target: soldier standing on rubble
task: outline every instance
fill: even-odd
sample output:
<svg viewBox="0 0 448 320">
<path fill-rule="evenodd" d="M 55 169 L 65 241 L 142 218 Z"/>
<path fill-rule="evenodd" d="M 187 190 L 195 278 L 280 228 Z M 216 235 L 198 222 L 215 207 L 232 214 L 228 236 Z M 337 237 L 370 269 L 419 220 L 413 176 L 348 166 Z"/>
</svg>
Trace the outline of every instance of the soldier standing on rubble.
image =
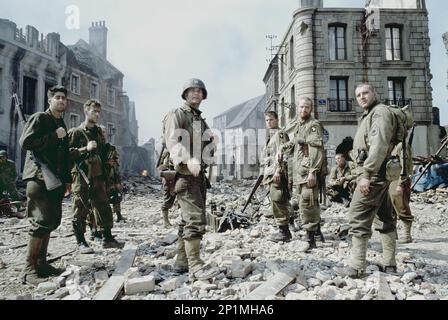
<svg viewBox="0 0 448 320">
<path fill-rule="evenodd" d="M 307 238 L 308 246 L 303 250 L 308 251 L 316 247 L 315 236 L 320 234 L 320 214 L 318 177 L 321 171 L 324 160 L 323 126 L 319 121 L 311 117 L 314 105 L 312 100 L 306 96 L 299 99 L 298 109 L 299 117 L 295 129 L 294 140 L 285 145 L 283 149 L 283 153 L 290 153 L 293 159 L 293 166 L 290 172 L 293 175 L 292 180 L 296 189 L 303 226 L 307 233 Z"/>
<path fill-rule="evenodd" d="M 209 128 L 199 109 L 201 102 L 207 98 L 207 91 L 203 82 L 198 79 L 190 79 L 185 84 L 181 96 L 185 102 L 183 106 L 168 113 L 165 124 L 164 139 L 168 150 L 172 158 L 177 173 L 175 187 L 175 191 L 181 210 L 181 222 L 179 226 L 179 238 L 177 259 L 174 266 L 177 271 L 184 272 L 189 271 L 191 280 L 199 279 L 200 280 L 209 279 L 219 274 L 219 270 L 208 265 L 200 258 L 201 240 L 205 233 L 206 221 L 206 191 L 208 182 L 205 173 L 207 166 L 205 160 L 213 155 L 216 146 L 213 135 L 206 132 Z"/>
<path fill-rule="evenodd" d="M 375 221 L 375 229 L 380 232 L 383 252 L 382 272 L 396 272 L 396 266 L 395 254 L 396 248 L 396 222 L 393 216 L 393 211 L 390 197 L 388 192 L 390 183 L 386 178 L 386 169 L 389 158 L 394 147 L 393 139 L 396 128 L 394 116 L 387 106 L 380 104 L 375 90 L 371 84 L 360 84 L 356 90 L 356 97 L 359 104 L 364 110 L 364 114 L 360 120 L 357 132 L 354 139 L 353 148 L 351 157 L 355 163 L 354 173 L 358 178 L 358 182 L 349 211 L 350 234 L 352 239 L 351 255 L 347 266 L 334 269 L 339 275 L 354 278 L 362 277 L 366 268 L 366 260 L 368 241 L 372 234 L 372 225 Z"/>
<path fill-rule="evenodd" d="M 69 195 L 71 182 L 70 169 L 71 165 L 67 139 L 67 130 L 62 117 L 67 105 L 67 90 L 61 86 L 54 86 L 47 91 L 49 108 L 46 112 L 36 113 L 30 117 L 24 128 L 19 142 L 22 148 L 27 151 L 23 174 L 23 180 L 28 182 L 26 191 L 28 216 L 32 216 L 31 222 L 30 237 L 25 267 L 23 271 L 23 282 L 35 285 L 45 281 L 47 277 L 59 275 L 64 271 L 51 266 L 46 260 L 50 234 L 60 225 L 62 216 L 62 202 L 64 195 Z M 41 163 L 45 163 L 63 184 L 54 190 L 48 191 L 44 180 Z"/>
<path fill-rule="evenodd" d="M 117 241 L 112 235 L 111 230 L 113 226 L 113 216 L 108 197 L 106 187 L 105 164 L 106 160 L 105 147 L 105 140 L 101 129 L 98 125 L 101 109 L 101 105 L 99 101 L 95 100 L 88 100 L 84 105 L 85 122 L 78 127 L 74 128 L 69 131 L 69 139 L 70 153 L 76 164 L 72 167 L 73 187 L 73 227 L 78 246 L 80 253 L 86 254 L 93 253 L 84 236 L 89 211 L 93 210 L 95 225 L 101 228 L 103 239 L 103 248 L 122 248 L 124 244 Z"/>
<path fill-rule="evenodd" d="M 164 227 L 168 228 L 172 226 L 169 220 L 169 211 L 173 206 L 175 202 L 176 196 L 174 190 L 174 186 L 175 180 L 170 177 L 162 177 L 163 191 L 163 198 L 162 209 L 161 207 L 162 212 Z M 157 168 L 160 172 L 162 176 L 163 174 L 162 172 L 174 172 L 174 165 L 170 157 L 170 153 L 165 149 L 161 156 L 160 161 L 160 166 Z"/>
<path fill-rule="evenodd" d="M 288 187 L 288 180 L 286 175 L 288 168 L 283 159 L 278 159 L 277 156 L 281 146 L 289 142 L 289 138 L 286 132 L 278 127 L 278 116 L 276 112 L 272 111 L 265 112 L 265 121 L 269 137 L 262 153 L 261 174 L 264 175 L 263 182 L 264 187 L 269 189 L 272 209 L 274 217 L 279 228 L 279 232 L 273 235 L 269 240 L 276 242 L 287 242 L 291 240 L 292 236 L 289 227 L 290 218 L 289 216 L 290 206 L 289 202 L 290 198 Z"/>
</svg>

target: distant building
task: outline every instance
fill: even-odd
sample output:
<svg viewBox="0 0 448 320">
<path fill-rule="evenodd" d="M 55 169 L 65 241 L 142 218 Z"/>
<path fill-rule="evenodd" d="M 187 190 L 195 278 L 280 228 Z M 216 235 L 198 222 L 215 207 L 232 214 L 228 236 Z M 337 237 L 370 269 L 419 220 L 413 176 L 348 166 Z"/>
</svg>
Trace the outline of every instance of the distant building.
<svg viewBox="0 0 448 320">
<path fill-rule="evenodd" d="M 356 86 L 363 82 L 370 82 L 378 91 L 381 101 L 387 104 L 410 105 L 417 125 L 413 146 L 415 155 L 425 155 L 436 152 L 438 145 L 438 127 L 433 125 L 433 114 L 430 63 L 428 16 L 424 0 L 402 1 L 385 1 L 377 0 L 367 1 L 368 8 L 323 8 L 323 0 L 301 0 L 287 31 L 282 39 L 275 57 L 270 64 L 264 78 L 269 109 L 278 111 L 281 126 L 285 127 L 291 135 L 296 117 L 296 103 L 300 96 L 307 96 L 315 100 L 315 117 L 324 124 L 326 145 L 331 166 L 337 147 L 348 137 L 354 137 L 357 127 L 357 122 L 363 111 L 357 104 L 355 97 Z"/>
<path fill-rule="evenodd" d="M 265 129 L 264 116 L 264 112 L 266 108 L 266 101 L 265 94 L 236 106 L 213 118 L 213 128 L 222 132 L 222 140 L 219 146 L 218 154 L 220 158 L 218 160 L 217 179 L 232 178 L 241 179 L 257 177 L 259 173 L 260 153 L 265 144 L 266 138 L 265 134 L 259 134 L 259 129 Z"/>
</svg>

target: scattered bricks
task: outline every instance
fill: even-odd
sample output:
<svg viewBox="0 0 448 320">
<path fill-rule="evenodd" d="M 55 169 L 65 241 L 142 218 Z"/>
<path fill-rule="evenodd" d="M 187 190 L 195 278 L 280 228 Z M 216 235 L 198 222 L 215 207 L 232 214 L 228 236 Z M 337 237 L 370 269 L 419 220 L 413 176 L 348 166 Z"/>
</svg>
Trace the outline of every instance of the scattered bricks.
<svg viewBox="0 0 448 320">
<path fill-rule="evenodd" d="M 265 282 L 245 282 L 240 285 L 241 291 L 241 293 L 245 296 L 246 296 L 252 292 L 254 290 L 264 283 Z"/>
<path fill-rule="evenodd" d="M 78 291 L 73 294 L 67 296 L 62 299 L 63 300 L 70 300 L 74 301 L 73 300 L 77 301 L 82 299 L 82 296 L 80 292 Z"/>
<path fill-rule="evenodd" d="M 176 299 L 181 300 L 186 300 L 191 297 L 191 290 L 187 287 L 184 287 L 176 289 L 174 293 L 176 297 Z"/>
<path fill-rule="evenodd" d="M 241 261 L 235 260 L 230 267 L 230 276 L 233 278 L 245 278 L 252 270 L 252 263 L 248 261 Z"/>
<path fill-rule="evenodd" d="M 411 282 L 418 277 L 418 274 L 415 272 L 410 272 L 406 273 L 402 276 L 401 281 L 406 284 L 410 282 Z"/>
<path fill-rule="evenodd" d="M 155 280 L 153 276 L 144 276 L 146 277 L 134 278 L 126 280 L 124 288 L 125 288 L 125 294 L 128 295 L 132 295 L 144 292 L 150 292 L 154 290 L 155 288 Z"/>
<path fill-rule="evenodd" d="M 337 291 L 335 287 L 321 287 L 317 292 L 317 296 L 318 296 L 320 300 L 335 300 L 337 293 Z"/>
<path fill-rule="evenodd" d="M 138 268 L 134 267 L 130 268 L 125 272 L 125 278 L 128 279 L 138 278 L 140 277 L 140 273 Z"/>
<path fill-rule="evenodd" d="M 311 278 L 307 280 L 308 286 L 313 288 L 318 286 L 322 286 L 320 285 L 322 284 L 320 280 L 315 278 Z"/>
<path fill-rule="evenodd" d="M 109 279 L 109 276 L 107 271 L 97 271 L 99 272 L 95 272 L 94 276 L 96 285 L 97 284 L 101 284 L 105 282 Z"/>
<path fill-rule="evenodd" d="M 185 277 L 174 277 L 176 278 L 169 279 L 159 283 L 159 285 L 165 292 L 169 292 L 174 291 L 179 288 L 180 288 L 183 283 L 185 283 Z"/>
<path fill-rule="evenodd" d="M 323 282 L 325 282 L 329 280 L 331 280 L 331 275 L 329 273 L 322 271 L 318 271 L 315 276 L 315 278 Z"/>
<path fill-rule="evenodd" d="M 50 293 L 55 291 L 58 289 L 58 285 L 56 283 L 52 282 L 44 282 L 39 284 L 36 290 L 37 293 L 44 294 Z"/>
</svg>

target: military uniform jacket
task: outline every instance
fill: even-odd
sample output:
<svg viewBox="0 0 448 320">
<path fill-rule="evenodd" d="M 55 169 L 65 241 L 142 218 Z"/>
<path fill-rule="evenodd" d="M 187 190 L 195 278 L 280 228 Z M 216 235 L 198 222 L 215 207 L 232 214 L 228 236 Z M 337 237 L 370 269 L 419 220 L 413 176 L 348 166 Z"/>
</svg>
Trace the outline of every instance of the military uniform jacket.
<svg viewBox="0 0 448 320">
<path fill-rule="evenodd" d="M 267 142 L 262 152 L 261 172 L 264 176 L 263 183 L 264 185 L 269 184 L 273 181 L 273 177 L 277 169 L 280 169 L 280 173 L 285 173 L 287 170 L 286 166 L 283 163 L 279 164 L 276 156 L 282 145 L 283 145 L 289 142 L 289 137 L 285 131 L 281 129 L 275 129 L 270 131 L 270 137 Z"/>
<path fill-rule="evenodd" d="M 107 183 L 111 186 L 118 184 L 121 184 L 121 178 L 120 174 L 119 165 L 118 164 L 114 165 L 111 165 L 107 162 L 112 159 L 118 159 L 119 157 L 118 150 L 117 152 L 116 147 L 108 143 L 106 143 L 106 147 L 105 148 L 107 156 L 106 155 L 105 172 L 106 170 Z"/>
<path fill-rule="evenodd" d="M 349 182 L 355 179 L 355 177 L 353 174 L 352 176 L 351 167 L 353 164 L 347 161 L 344 168 L 342 170 L 337 166 L 333 167 L 331 170 L 329 178 L 329 186 L 336 186 L 338 185 L 343 186 L 343 184 L 339 183 L 337 183 L 337 180 L 342 178 L 346 178 L 346 181 Z"/>
<path fill-rule="evenodd" d="M 379 104 L 364 113 L 360 120 L 357 132 L 354 139 L 353 148 L 351 152 L 351 157 L 354 161 L 356 166 L 355 173 L 358 177 L 369 179 L 376 177 L 384 178 L 386 161 L 390 156 L 394 146 L 393 140 L 396 128 L 394 116 L 387 106 Z M 361 155 L 363 150 L 367 153 L 367 157 L 365 161 Z"/>
<path fill-rule="evenodd" d="M 22 148 L 28 151 L 26 157 L 23 173 L 23 180 L 38 179 L 43 181 L 43 178 L 41 170 L 35 161 L 32 152 L 38 157 L 41 162 L 47 164 L 54 174 L 58 176 L 63 183 L 71 183 L 72 179 L 70 173 L 71 163 L 68 145 L 68 138 L 61 139 L 57 137 L 56 131 L 60 126 L 67 130 L 63 119 L 56 119 L 48 109 L 47 111 L 33 114 L 29 119 L 24 128 L 21 136 L 19 142 Z"/>
<path fill-rule="evenodd" d="M 319 121 L 310 117 L 308 120 L 299 120 L 296 125 L 295 129 L 294 140 L 284 146 L 284 152 L 289 153 L 291 158 L 292 166 L 289 167 L 289 179 L 291 183 L 293 181 L 295 186 L 302 184 L 307 183 L 309 173 L 320 174 L 324 160 L 323 126 Z M 298 143 L 299 139 L 305 141 L 305 146 L 301 147 Z"/>
<path fill-rule="evenodd" d="M 71 129 L 68 134 L 69 140 L 70 153 L 74 161 L 80 164 L 81 169 L 85 172 L 89 179 L 101 176 L 106 174 L 104 166 L 107 155 L 107 149 L 104 137 L 103 136 L 101 128 L 95 126 L 92 128 L 87 128 L 84 122 L 76 128 Z M 96 141 L 97 145 L 97 149 L 90 152 L 87 151 L 87 145 L 89 141 Z M 73 166 L 71 173 L 78 173 L 76 166 Z"/>
<path fill-rule="evenodd" d="M 175 166 L 175 170 L 179 173 L 185 175 L 192 175 L 187 166 L 187 161 L 194 157 L 200 161 L 204 168 L 207 166 L 203 158 L 205 154 L 210 160 L 215 153 L 215 146 L 212 142 L 212 134 L 205 120 L 201 115 L 202 112 L 193 108 L 185 103 L 183 106 L 168 113 L 165 119 L 164 132 L 164 139 L 166 146 Z"/>
</svg>

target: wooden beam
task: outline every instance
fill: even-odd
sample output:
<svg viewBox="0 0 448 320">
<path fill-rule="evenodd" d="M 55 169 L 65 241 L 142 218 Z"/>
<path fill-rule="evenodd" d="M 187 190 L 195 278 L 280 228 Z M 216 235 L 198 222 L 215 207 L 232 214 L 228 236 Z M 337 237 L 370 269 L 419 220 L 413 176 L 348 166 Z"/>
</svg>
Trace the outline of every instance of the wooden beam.
<svg viewBox="0 0 448 320">
<path fill-rule="evenodd" d="M 256 289 L 247 295 L 243 300 L 265 300 L 268 296 L 276 295 L 284 289 L 291 283 L 295 280 L 297 274 L 293 271 L 288 269 L 284 269 L 276 273 L 273 278 L 272 278 L 265 283 L 256 288 Z"/>
<path fill-rule="evenodd" d="M 395 300 L 395 296 L 392 293 L 390 287 L 386 278 L 385 277 L 384 273 L 379 273 L 378 278 L 378 289 L 377 300 Z"/>
<path fill-rule="evenodd" d="M 124 275 L 129 268 L 132 267 L 136 254 L 137 250 L 137 246 L 127 243 L 121 254 L 121 257 L 116 266 L 114 273 L 94 297 L 93 300 L 115 300 L 123 288 L 125 279 Z"/>
</svg>

